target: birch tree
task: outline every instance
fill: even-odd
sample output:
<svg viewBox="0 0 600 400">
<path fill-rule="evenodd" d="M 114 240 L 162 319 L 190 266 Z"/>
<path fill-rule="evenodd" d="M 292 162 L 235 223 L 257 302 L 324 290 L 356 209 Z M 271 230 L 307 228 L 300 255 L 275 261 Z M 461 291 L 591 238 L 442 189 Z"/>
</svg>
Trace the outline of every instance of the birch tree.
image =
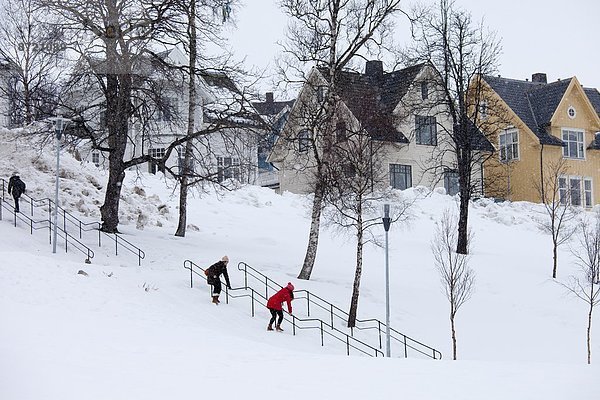
<svg viewBox="0 0 600 400">
<path fill-rule="evenodd" d="M 469 266 L 469 255 L 456 252 L 456 247 L 458 239 L 458 232 L 456 228 L 457 222 L 457 218 L 447 209 L 441 218 L 436 224 L 435 232 L 431 244 L 431 248 L 434 259 L 435 265 L 439 273 L 444 292 L 449 302 L 450 310 L 451 337 L 453 352 L 453 359 L 457 360 L 456 315 L 463 304 L 470 299 L 474 289 L 475 277 L 474 271 Z M 467 244 L 471 242 L 472 236 L 469 235 Z"/>
<path fill-rule="evenodd" d="M 587 363 L 591 365 L 592 325 L 592 319 L 595 306 L 600 303 L 600 211 L 597 211 L 592 220 L 585 220 L 581 223 L 577 232 L 577 236 L 579 244 L 579 248 L 573 248 L 572 253 L 576 259 L 580 269 L 580 274 L 577 276 L 571 276 L 567 283 L 558 282 L 575 296 L 586 303 L 588 307 L 586 335 Z"/>
<path fill-rule="evenodd" d="M 328 191 L 324 165 L 331 161 L 328 154 L 324 154 L 320 148 L 321 144 L 334 134 L 335 127 L 333 121 L 339 98 L 337 84 L 338 73 L 351 65 L 354 58 L 367 54 L 379 48 L 388 40 L 392 30 L 392 18 L 401 12 L 400 0 L 281 0 L 280 4 L 283 10 L 291 19 L 283 49 L 283 55 L 278 63 L 281 80 L 287 85 L 301 84 L 307 86 L 318 85 L 309 89 L 321 98 L 317 107 L 308 112 L 304 110 L 298 118 L 310 134 L 309 147 L 314 163 L 311 167 L 313 171 L 312 187 L 314 194 L 308 243 L 299 279 L 310 279 L 318 247 L 320 223 L 324 197 Z M 309 68 L 320 67 L 326 82 L 311 82 L 308 78 Z M 295 137 L 279 138 L 294 141 Z"/>
<path fill-rule="evenodd" d="M 479 139 L 485 130 L 481 123 L 487 121 L 479 116 L 487 101 L 482 82 L 482 76 L 493 74 L 496 70 L 501 47 L 493 32 L 488 32 L 482 23 L 476 24 L 469 13 L 456 7 L 453 0 L 440 0 L 437 7 L 416 10 L 415 19 L 414 45 L 409 48 L 402 57 L 409 63 L 428 62 L 434 65 L 440 74 L 436 83 L 447 117 L 452 121 L 451 128 L 444 132 L 449 139 L 458 175 L 460 200 L 458 226 L 457 253 L 468 254 L 468 225 L 469 203 L 473 195 L 481 190 L 473 180 L 475 168 L 481 165 L 489 155 L 481 151 L 487 145 Z M 488 103 L 487 107 L 491 112 L 492 108 Z"/>
</svg>

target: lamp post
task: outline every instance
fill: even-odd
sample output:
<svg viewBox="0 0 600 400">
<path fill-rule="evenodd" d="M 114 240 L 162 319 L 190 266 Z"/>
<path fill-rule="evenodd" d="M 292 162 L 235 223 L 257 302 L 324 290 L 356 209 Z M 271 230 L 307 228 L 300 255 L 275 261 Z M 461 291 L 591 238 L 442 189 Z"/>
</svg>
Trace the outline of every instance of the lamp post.
<svg viewBox="0 0 600 400">
<path fill-rule="evenodd" d="M 53 244 L 53 253 L 56 253 L 57 241 L 57 230 L 58 208 L 59 179 L 60 153 L 60 140 L 66 124 L 69 120 L 61 117 L 57 117 L 52 119 L 54 123 L 55 134 L 56 152 L 56 173 L 55 196 L 55 202 L 53 220 L 54 225 L 53 228 L 53 236 L 52 240 Z"/>
<path fill-rule="evenodd" d="M 389 275 L 389 251 L 388 232 L 391 224 L 390 211 L 390 204 L 384 204 L 384 211 L 382 219 L 385 231 L 385 273 L 386 295 L 386 357 L 391 357 L 390 330 L 390 298 Z"/>
</svg>

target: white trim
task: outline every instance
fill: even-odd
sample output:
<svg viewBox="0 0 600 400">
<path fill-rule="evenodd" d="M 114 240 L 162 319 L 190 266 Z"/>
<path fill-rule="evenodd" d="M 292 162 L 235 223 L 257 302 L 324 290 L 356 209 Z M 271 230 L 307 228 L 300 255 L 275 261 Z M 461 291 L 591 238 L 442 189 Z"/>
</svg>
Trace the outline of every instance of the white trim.
<svg viewBox="0 0 600 400">
<path fill-rule="evenodd" d="M 577 160 L 586 161 L 586 143 L 585 130 L 578 128 L 561 127 L 561 135 L 560 139 L 565 143 L 564 135 L 565 131 L 568 131 L 582 134 L 582 140 L 581 144 L 583 155 L 583 157 L 571 157 L 565 155 L 565 151 L 569 147 L 563 147 L 563 158 L 571 160 Z M 575 142 L 578 143 L 580 142 Z"/>
<path fill-rule="evenodd" d="M 568 205 L 573 205 L 571 189 L 571 181 L 578 180 L 579 182 L 579 200 L 580 204 L 574 206 L 589 209 L 594 207 L 594 185 L 593 178 L 588 176 L 568 175 L 559 175 L 559 201 L 564 204 L 562 201 L 561 188 L 563 192 L 566 191 L 565 195 L 567 195 Z M 585 196 L 586 192 L 585 185 L 586 180 L 590 182 L 591 203 L 588 206 Z M 561 187 L 560 183 L 560 179 L 564 179 L 566 187 Z"/>
<path fill-rule="evenodd" d="M 508 127 L 504 130 L 498 134 L 498 154 L 500 161 L 504 163 L 514 161 L 519 161 L 521 152 L 520 149 L 520 133 L 518 128 L 512 127 Z M 509 147 L 505 144 L 504 146 L 501 145 L 501 137 L 509 135 L 510 134 L 511 141 L 509 145 L 512 146 L 516 144 L 517 148 L 517 155 L 518 156 L 514 157 L 514 152 L 512 152 L 513 156 L 509 159 L 502 159 L 502 148 L 505 147 L 505 148 Z M 512 134 L 517 133 L 517 138 L 516 142 L 512 141 Z"/>
</svg>

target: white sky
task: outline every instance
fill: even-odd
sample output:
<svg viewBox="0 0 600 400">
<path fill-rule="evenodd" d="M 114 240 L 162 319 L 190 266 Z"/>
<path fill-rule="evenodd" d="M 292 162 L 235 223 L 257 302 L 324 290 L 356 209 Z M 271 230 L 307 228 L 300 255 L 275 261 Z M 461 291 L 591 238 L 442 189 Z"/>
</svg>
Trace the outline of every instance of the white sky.
<svg viewBox="0 0 600 400">
<path fill-rule="evenodd" d="M 323 221 L 315 267 L 310 282 L 296 279 L 305 251 L 311 207 L 310 198 L 253 186 L 215 196 L 212 192 L 188 197 L 186 238 L 173 237 L 177 225 L 178 199 L 169 179 L 143 173 L 138 177 L 128 170 L 122 193 L 120 229 L 125 238 L 147 252 L 140 268 L 133 254 L 121 250 L 117 258 L 107 238 L 99 248 L 95 231 L 83 233 L 81 240 L 95 250 L 91 265 L 72 246 L 67 254 L 61 238 L 57 254 L 52 254 L 46 229 L 31 232 L 21 220 L 15 228 L 10 199 L 5 203 L 0 227 L 0 398 L 4 400 L 103 400 L 226 399 L 257 400 L 276 396 L 287 400 L 332 399 L 357 400 L 394 398 L 428 400 L 597 400 L 600 350 L 600 311 L 594 313 L 591 366 L 586 365 L 587 304 L 568 294 L 551 277 L 551 239 L 535 225 L 542 206 L 524 202 L 500 203 L 484 200 L 472 203 L 469 213 L 474 236 L 470 265 L 476 272 L 475 292 L 457 313 L 458 362 L 451 361 L 449 310 L 429 248 L 435 223 L 446 209 L 456 209 L 456 199 L 436 191 L 430 194 L 413 188 L 402 193 L 409 198 L 425 194 L 411 206 L 412 223 L 393 223 L 389 233 L 391 327 L 439 350 L 444 358 L 440 361 L 403 357 L 402 345 L 392 341 L 392 359 L 345 356 L 345 346 L 326 335 L 322 348 L 318 329 L 300 330 L 293 336 L 290 320 L 283 322 L 284 333 L 267 332 L 268 311 L 258 303 L 251 318 L 250 298 L 235 298 L 216 307 L 210 302 L 209 287 L 197 277 L 191 289 L 189 272 L 182 267 L 186 258 L 205 268 L 227 254 L 231 261 L 228 269 L 233 288 L 240 288 L 246 282 L 237 262 L 246 262 L 279 283 L 293 282 L 298 294 L 292 309 L 297 318 L 308 319 L 308 310 L 301 291 L 305 289 L 347 311 L 355 272 L 355 241 L 350 232 L 343 236 Z M 61 156 L 60 204 L 85 221 L 98 220 L 107 172 L 77 161 L 64 150 Z M 27 193 L 38 200 L 54 195 L 54 151 L 0 136 L 0 177 L 17 168 L 27 185 Z M 365 247 L 358 315 L 359 319 L 385 318 L 384 251 L 369 244 Z M 579 270 L 567 245 L 559 249 L 558 281 L 564 282 Z M 361 330 L 354 334 L 374 347 L 379 343 L 376 330 Z M 312 305 L 309 317 L 329 320 L 329 313 Z M 262 279 L 248 278 L 248 285 L 262 294 L 265 289 Z M 31 210 L 22 198 L 21 211 L 27 215 Z M 346 332 L 345 325 L 336 317 L 335 327 Z M 373 233 L 383 239 L 383 229 L 376 226 Z M 36 220 L 48 214 L 36 209 Z"/>
<path fill-rule="evenodd" d="M 600 26 L 600 0 L 572 0 L 567 2 L 554 0 L 510 0 L 500 1 L 478 0 L 457 0 L 457 4 L 471 11 L 475 20 L 485 19 L 486 25 L 502 39 L 503 53 L 500 59 L 501 63 L 499 70 L 502 76 L 518 79 L 531 78 L 531 73 L 546 72 L 550 81 L 576 76 L 584 86 L 600 88 L 600 39 L 598 33 Z M 261 68 L 270 68 L 279 49 L 275 42 L 283 39 L 287 22 L 286 17 L 278 8 L 276 0 L 245 0 L 237 16 L 237 30 L 231 30 L 231 44 L 238 58 L 246 57 L 246 65 Z M 410 39 L 407 22 L 399 19 L 395 39 L 400 45 Z M 264 84 L 265 91 L 274 89 Z M 435 0 L 427 0 L 428 4 Z"/>
</svg>

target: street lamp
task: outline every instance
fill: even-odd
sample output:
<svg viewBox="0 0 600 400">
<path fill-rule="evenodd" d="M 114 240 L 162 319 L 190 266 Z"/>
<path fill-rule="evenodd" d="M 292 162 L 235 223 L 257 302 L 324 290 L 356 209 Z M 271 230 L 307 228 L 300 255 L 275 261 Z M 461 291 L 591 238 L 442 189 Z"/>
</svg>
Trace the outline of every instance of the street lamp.
<svg viewBox="0 0 600 400">
<path fill-rule="evenodd" d="M 388 232 L 391 224 L 390 211 L 390 204 L 384 204 L 383 215 L 382 219 L 385 231 L 385 271 L 386 293 L 386 357 L 391 357 L 390 330 L 390 298 L 389 275 L 389 251 Z"/>
<path fill-rule="evenodd" d="M 56 174 L 55 197 L 55 203 L 53 221 L 54 221 L 53 232 L 53 253 L 56 253 L 57 239 L 57 230 L 58 208 L 59 179 L 60 151 L 60 141 L 61 137 L 66 125 L 69 120 L 61 117 L 57 117 L 50 120 L 54 122 L 55 137 L 56 149 Z"/>
</svg>

